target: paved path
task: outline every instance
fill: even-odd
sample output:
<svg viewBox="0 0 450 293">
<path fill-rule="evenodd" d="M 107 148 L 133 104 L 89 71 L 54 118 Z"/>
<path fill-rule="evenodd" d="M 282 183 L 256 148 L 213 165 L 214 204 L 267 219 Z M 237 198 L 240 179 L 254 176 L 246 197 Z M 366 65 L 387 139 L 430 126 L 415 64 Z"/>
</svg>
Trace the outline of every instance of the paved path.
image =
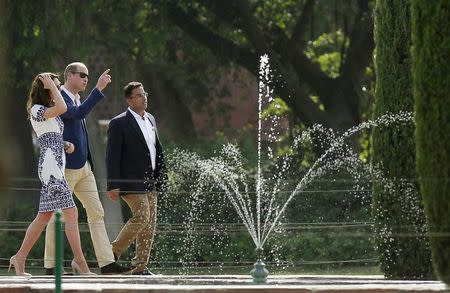
<svg viewBox="0 0 450 293">
<path fill-rule="evenodd" d="M 387 292 L 391 293 L 398 292 L 450 292 L 442 282 L 434 281 L 391 281 L 385 280 L 380 276 L 342 276 L 310 275 L 270 275 L 266 285 L 253 285 L 250 276 L 240 275 L 211 275 L 197 276 L 175 275 L 153 276 L 99 276 L 86 277 L 76 276 L 68 276 L 63 278 L 63 288 L 64 292 L 76 293 L 81 292 L 88 293 L 92 292 L 111 293 L 130 293 L 135 292 L 170 293 L 177 292 L 202 293 L 209 292 L 234 293 L 241 292 L 276 293 L 287 292 L 312 293 L 365 292 L 380 293 Z M 49 293 L 54 291 L 54 279 L 47 276 L 34 276 L 29 279 L 16 276 L 0 276 L 0 293 Z"/>
</svg>

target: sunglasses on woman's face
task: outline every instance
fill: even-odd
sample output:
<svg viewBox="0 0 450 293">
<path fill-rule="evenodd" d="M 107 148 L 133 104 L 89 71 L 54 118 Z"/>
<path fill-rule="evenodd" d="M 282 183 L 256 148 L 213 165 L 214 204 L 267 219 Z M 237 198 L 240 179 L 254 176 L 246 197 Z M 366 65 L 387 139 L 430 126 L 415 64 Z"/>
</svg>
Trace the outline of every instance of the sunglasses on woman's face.
<svg viewBox="0 0 450 293">
<path fill-rule="evenodd" d="M 80 78 L 84 78 L 89 77 L 89 75 L 83 72 L 71 72 L 74 74 L 79 74 Z"/>
</svg>

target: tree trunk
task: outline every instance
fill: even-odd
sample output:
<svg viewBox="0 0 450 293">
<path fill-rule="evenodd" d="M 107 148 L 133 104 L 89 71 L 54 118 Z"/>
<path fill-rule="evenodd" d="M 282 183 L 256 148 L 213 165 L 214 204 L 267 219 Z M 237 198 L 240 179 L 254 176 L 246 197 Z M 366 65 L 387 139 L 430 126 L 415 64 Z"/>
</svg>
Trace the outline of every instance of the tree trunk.
<svg viewBox="0 0 450 293">
<path fill-rule="evenodd" d="M 144 86 L 149 92 L 149 112 L 155 115 L 159 128 L 164 128 L 165 132 L 160 134 L 164 137 L 185 141 L 191 140 L 196 138 L 195 128 L 192 118 L 191 111 L 186 103 L 186 100 L 183 96 L 183 90 L 175 87 L 173 79 L 165 74 L 164 69 L 156 68 L 152 68 L 146 64 L 145 66 L 138 66 L 137 70 L 144 76 Z M 151 81 L 147 85 L 145 81 Z"/>
</svg>

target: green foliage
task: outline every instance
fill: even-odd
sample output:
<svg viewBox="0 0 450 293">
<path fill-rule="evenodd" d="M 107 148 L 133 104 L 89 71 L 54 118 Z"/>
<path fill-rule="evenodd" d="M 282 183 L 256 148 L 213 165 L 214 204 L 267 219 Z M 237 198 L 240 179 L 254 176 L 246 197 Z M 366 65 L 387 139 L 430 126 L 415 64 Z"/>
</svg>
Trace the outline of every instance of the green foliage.
<svg viewBox="0 0 450 293">
<path fill-rule="evenodd" d="M 297 195 L 290 204 L 290 208 L 286 213 L 286 217 L 290 222 L 309 223 L 334 222 L 338 223 L 359 222 L 367 222 L 370 218 L 370 205 L 371 197 L 368 191 L 370 187 L 370 182 L 366 180 L 361 181 L 359 190 L 355 186 L 355 181 L 347 172 L 341 171 L 334 171 L 323 175 L 318 179 L 308 188 Z M 370 243 L 366 243 L 368 251 L 370 249 Z M 302 178 L 302 174 L 298 174 L 296 178 Z M 361 170 L 361 177 L 365 176 Z M 297 183 L 294 179 L 293 186 Z"/>
<path fill-rule="evenodd" d="M 426 235 L 425 218 L 421 198 L 416 181 L 415 162 L 414 127 L 409 125 L 404 127 L 375 128 L 372 133 L 372 163 L 378 171 L 374 179 L 373 196 L 373 213 L 375 221 L 375 227 L 377 248 L 380 258 L 381 268 L 387 278 L 394 279 L 426 279 L 432 277 L 432 273 L 430 249 Z M 389 112 L 412 111 L 413 107 L 411 65 L 411 57 L 409 52 L 411 43 L 409 1 L 382 1 L 377 1 L 375 13 L 376 65 L 377 77 L 375 93 L 374 118 Z"/>
<path fill-rule="evenodd" d="M 446 283 L 450 285 L 450 196 L 450 123 L 450 101 L 449 97 L 450 87 L 450 68 L 448 64 L 450 49 L 450 36 L 449 31 L 450 23 L 450 2 L 445 0 L 437 0 L 432 2 L 424 0 L 412 0 L 412 7 L 413 74 L 414 90 L 414 106 L 416 121 L 416 159 L 421 191 L 422 191 L 432 251 L 433 263 L 437 275 Z"/>
<path fill-rule="evenodd" d="M 265 119 L 269 117 L 282 117 L 290 113 L 292 111 L 291 110 L 283 100 L 279 98 L 275 98 L 263 111 L 261 115 L 261 119 Z"/>
<path fill-rule="evenodd" d="M 372 234 L 371 227 L 356 227 L 352 228 L 335 226 L 310 225 L 303 228 L 299 231 L 288 231 L 282 234 L 277 234 L 275 239 L 269 245 L 276 245 L 281 248 L 276 252 L 280 255 L 283 255 L 283 258 L 287 264 L 315 262 L 318 263 L 323 262 L 322 269 L 327 267 L 352 266 L 355 264 L 346 264 L 344 260 L 350 260 L 354 259 L 365 260 L 372 263 L 377 254 L 372 248 L 373 243 L 371 237 Z M 301 234 L 300 238 L 297 234 Z"/>
<path fill-rule="evenodd" d="M 295 16 L 299 14 L 299 7 L 301 7 L 298 0 L 271 0 L 261 2 L 261 5 L 256 8 L 255 14 L 262 25 L 272 28 L 277 27 L 283 30 L 287 30 L 288 31 L 292 30 L 295 20 Z"/>
<path fill-rule="evenodd" d="M 339 48 L 343 46 L 347 47 L 349 42 L 348 38 L 344 39 L 344 35 L 340 29 L 335 32 L 331 33 L 325 33 L 318 37 L 316 40 L 308 42 L 308 45 L 305 50 L 305 54 L 311 59 L 320 65 L 321 70 L 326 73 L 330 77 L 335 78 L 339 76 L 340 72 L 341 59 L 342 59 L 341 53 L 339 52 Z"/>
<path fill-rule="evenodd" d="M 354 83 L 360 83 L 362 70 L 366 65 L 372 49 L 370 16 L 369 1 L 302 1 L 280 0 L 259 1 L 255 0 L 241 1 L 189 1 L 185 0 L 164 2 L 170 19 L 194 39 L 226 63 L 238 64 L 258 76 L 256 65 L 259 54 L 268 53 L 277 75 L 273 83 L 274 90 L 292 109 L 294 123 L 303 122 L 310 126 L 317 122 L 336 129 L 343 130 L 360 122 L 360 106 L 366 110 L 367 104 L 361 103 L 365 96 Z M 323 37 L 318 45 L 328 47 L 326 52 L 315 52 L 314 56 L 305 54 L 305 44 L 323 35 L 332 35 L 333 40 Z M 307 100 L 310 95 L 316 95 L 320 100 L 316 107 Z M 350 49 L 350 42 L 356 46 Z M 304 114 L 305 108 L 309 115 Z"/>
</svg>

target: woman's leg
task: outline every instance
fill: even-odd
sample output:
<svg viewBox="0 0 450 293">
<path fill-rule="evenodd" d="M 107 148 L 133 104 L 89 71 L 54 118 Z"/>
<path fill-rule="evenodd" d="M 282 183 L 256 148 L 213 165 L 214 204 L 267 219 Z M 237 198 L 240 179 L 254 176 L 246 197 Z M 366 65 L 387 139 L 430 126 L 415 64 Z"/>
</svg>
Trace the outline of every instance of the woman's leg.
<svg viewBox="0 0 450 293">
<path fill-rule="evenodd" d="M 25 261 L 31 249 L 36 242 L 52 216 L 53 212 L 46 212 L 38 213 L 36 217 L 28 227 L 24 239 L 20 248 L 16 254 L 17 266 L 18 266 L 17 270 L 23 273 L 25 265 Z"/>
<path fill-rule="evenodd" d="M 79 230 L 78 223 L 78 211 L 76 207 L 65 209 L 63 210 L 65 221 L 65 232 L 73 253 L 75 262 L 78 264 L 81 270 L 81 273 L 85 273 L 89 272 L 89 269 L 83 254 L 81 246 Z"/>
</svg>

